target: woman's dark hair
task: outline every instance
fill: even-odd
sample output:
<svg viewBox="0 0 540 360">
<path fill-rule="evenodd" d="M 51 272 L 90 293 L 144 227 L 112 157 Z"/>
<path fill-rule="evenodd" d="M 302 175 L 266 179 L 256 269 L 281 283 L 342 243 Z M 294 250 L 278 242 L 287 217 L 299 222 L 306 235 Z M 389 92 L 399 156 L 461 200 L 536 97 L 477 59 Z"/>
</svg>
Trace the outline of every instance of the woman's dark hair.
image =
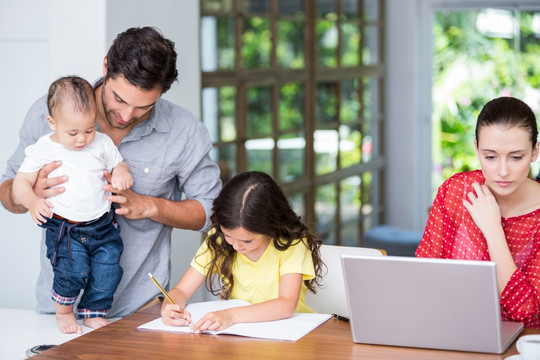
<svg viewBox="0 0 540 360">
<path fill-rule="evenodd" d="M 519 99 L 512 97 L 501 97 L 492 100 L 485 104 L 480 113 L 477 120 L 476 129 L 475 133 L 477 144 L 479 143 L 479 133 L 481 128 L 485 126 L 498 125 L 512 127 L 520 127 L 529 133 L 533 149 L 536 145 L 538 136 L 537 122 L 534 113 L 528 105 Z"/>
<path fill-rule="evenodd" d="M 164 93 L 169 90 L 172 84 L 178 78 L 178 72 L 176 68 L 177 53 L 175 51 L 173 42 L 163 37 L 161 33 L 155 28 L 151 27 L 143 27 L 141 28 L 131 28 L 122 33 L 117 36 L 110 48 L 107 55 L 107 71 L 106 78 L 114 78 L 119 75 L 123 75 L 127 81 L 140 88 L 148 90 L 152 90 L 157 87 L 161 88 L 161 92 Z"/>
<path fill-rule="evenodd" d="M 48 91 L 47 100 L 47 105 L 50 116 L 54 116 L 53 112 L 56 112 L 60 106 L 71 105 L 75 111 L 82 113 L 89 112 L 95 109 L 95 94 L 92 86 L 88 81 L 77 76 L 66 76 L 58 79 L 51 84 Z"/>
<path fill-rule="evenodd" d="M 245 172 L 236 175 L 226 182 L 219 196 L 214 200 L 211 219 L 215 232 L 209 235 L 207 242 L 212 261 L 209 265 L 206 285 L 209 291 L 223 299 L 229 299 L 234 283 L 232 273 L 232 265 L 236 256 L 236 252 L 233 247 L 227 243 L 221 230 L 221 226 L 227 229 L 234 229 L 241 227 L 253 233 L 271 237 L 273 246 L 279 251 L 283 251 L 302 241 L 311 252 L 316 275 L 313 279 L 304 281 L 307 288 L 315 293 L 317 287 L 320 283 L 323 263 L 320 256 L 321 239 L 309 230 L 307 226 L 302 223 L 300 217 L 296 215 L 278 184 L 267 174 L 260 172 Z M 224 282 L 219 286 L 220 273 Z"/>
</svg>

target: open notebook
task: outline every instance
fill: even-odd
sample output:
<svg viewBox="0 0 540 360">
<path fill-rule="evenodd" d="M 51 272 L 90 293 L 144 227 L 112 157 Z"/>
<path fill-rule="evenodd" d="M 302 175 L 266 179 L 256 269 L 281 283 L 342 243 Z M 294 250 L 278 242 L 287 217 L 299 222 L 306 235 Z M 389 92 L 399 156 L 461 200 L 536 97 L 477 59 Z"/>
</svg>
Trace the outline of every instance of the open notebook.
<svg viewBox="0 0 540 360">
<path fill-rule="evenodd" d="M 206 331 L 212 334 L 224 334 L 269 339 L 296 341 L 329 319 L 332 316 L 328 314 L 296 313 L 293 316 L 287 319 L 263 322 L 241 323 L 234 324 L 225 330 L 219 331 Z M 250 305 L 250 303 L 242 300 L 235 299 L 231 300 L 224 300 L 212 301 L 188 304 L 185 309 L 190 312 L 192 316 L 192 322 L 195 323 L 202 317 L 209 312 L 221 310 L 234 307 Z M 138 327 L 141 330 L 147 330 L 190 333 L 191 331 L 190 326 L 176 327 L 164 325 L 161 317 Z"/>
<path fill-rule="evenodd" d="M 453 350 L 496 353 L 503 353 L 523 328 L 523 324 L 501 321 L 498 289 L 495 263 L 487 261 L 452 260 L 389 256 L 381 257 L 363 257 L 343 254 L 342 259 L 354 343 L 363 343 Z"/>
</svg>

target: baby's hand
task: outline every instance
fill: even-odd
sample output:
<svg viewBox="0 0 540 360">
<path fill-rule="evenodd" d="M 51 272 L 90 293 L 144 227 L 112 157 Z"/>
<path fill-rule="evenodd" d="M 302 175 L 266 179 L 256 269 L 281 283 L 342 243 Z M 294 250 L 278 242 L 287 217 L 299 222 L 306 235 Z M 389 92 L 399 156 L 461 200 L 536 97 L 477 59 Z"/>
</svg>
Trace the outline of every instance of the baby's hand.
<svg viewBox="0 0 540 360">
<path fill-rule="evenodd" d="M 133 184 L 133 178 L 131 174 L 132 173 L 121 171 L 117 172 L 113 172 L 111 182 L 111 184 L 115 189 L 120 190 L 126 190 L 130 188 Z"/>
<path fill-rule="evenodd" d="M 162 307 L 161 315 L 164 324 L 171 326 L 188 326 L 191 322 L 191 314 L 184 309 L 184 308 L 177 304 L 168 304 Z"/>
<path fill-rule="evenodd" d="M 52 204 L 48 200 L 39 198 L 29 206 L 29 212 L 34 222 L 39 225 L 46 223 L 48 218 L 51 218 L 53 214 L 51 210 Z"/>
</svg>

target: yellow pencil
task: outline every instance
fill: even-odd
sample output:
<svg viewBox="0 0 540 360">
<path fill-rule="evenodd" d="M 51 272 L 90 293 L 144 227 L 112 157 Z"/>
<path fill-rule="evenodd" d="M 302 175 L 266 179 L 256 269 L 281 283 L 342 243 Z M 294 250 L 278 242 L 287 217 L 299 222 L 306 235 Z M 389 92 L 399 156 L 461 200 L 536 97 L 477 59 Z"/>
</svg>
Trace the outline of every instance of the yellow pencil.
<svg viewBox="0 0 540 360">
<path fill-rule="evenodd" d="M 163 294 L 171 304 L 175 304 L 175 303 L 171 298 L 167 292 L 157 281 L 150 272 L 148 274 L 151 279 Z"/>
</svg>

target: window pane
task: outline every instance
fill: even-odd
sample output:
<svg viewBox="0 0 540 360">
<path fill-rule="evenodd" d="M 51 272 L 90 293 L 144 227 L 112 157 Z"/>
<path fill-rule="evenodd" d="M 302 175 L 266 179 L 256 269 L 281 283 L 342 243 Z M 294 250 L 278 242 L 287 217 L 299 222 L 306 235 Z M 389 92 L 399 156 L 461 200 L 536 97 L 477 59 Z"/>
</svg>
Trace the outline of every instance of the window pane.
<svg viewBox="0 0 540 360">
<path fill-rule="evenodd" d="M 232 11 L 233 7 L 233 0 L 202 0 L 201 5 L 201 9 L 204 13 L 206 11 L 219 12 L 228 12 Z"/>
<path fill-rule="evenodd" d="M 244 20 L 244 31 L 242 35 L 242 52 L 243 68 L 270 68 L 271 38 L 271 33 L 268 20 L 260 17 L 250 18 Z"/>
<path fill-rule="evenodd" d="M 305 64 L 304 56 L 303 21 L 278 21 L 278 32 L 277 55 L 277 60 L 280 67 L 297 69 L 299 68 L 303 68 Z"/>
<path fill-rule="evenodd" d="M 235 144 L 229 144 L 213 148 L 210 153 L 212 159 L 219 165 L 221 172 L 221 176 L 222 180 L 228 179 L 237 173 L 236 162 L 236 158 L 237 148 Z"/>
<path fill-rule="evenodd" d="M 260 139 L 250 140 L 246 141 L 247 163 L 247 171 L 261 171 L 269 174 L 273 174 L 272 160 L 272 156 L 274 145 L 274 140 L 270 138 Z"/>
<path fill-rule="evenodd" d="M 375 224 L 378 222 L 374 222 L 374 199 L 374 192 L 372 186 L 375 185 L 372 172 L 367 172 L 362 175 L 362 199 L 361 210 L 363 221 L 363 227 L 364 231 L 371 228 Z"/>
<path fill-rule="evenodd" d="M 299 193 L 291 196 L 287 196 L 291 204 L 293 210 L 296 214 L 302 218 L 302 221 L 305 221 L 305 195 L 301 193 Z"/>
<path fill-rule="evenodd" d="M 345 80 L 341 82 L 341 92 L 340 115 L 340 122 L 345 123 L 359 120 L 360 110 L 360 104 L 358 90 L 358 79 L 351 79 L 349 80 Z"/>
<path fill-rule="evenodd" d="M 344 179 L 340 183 L 340 208 L 342 229 L 340 241 L 341 245 L 358 246 L 359 236 L 359 224 L 361 203 L 360 198 L 360 190 L 361 180 L 360 176 L 355 176 Z"/>
<path fill-rule="evenodd" d="M 336 1 L 334 0 L 317 0 L 317 13 L 321 16 L 325 16 L 329 14 L 333 14 L 334 16 L 337 11 L 336 5 Z"/>
<path fill-rule="evenodd" d="M 368 119 L 377 117 L 380 115 L 379 110 L 379 82 L 377 78 L 372 78 L 365 77 L 363 80 L 364 89 L 363 98 L 363 107 L 364 111 L 363 114 L 365 119 Z"/>
<path fill-rule="evenodd" d="M 376 26 L 366 26 L 364 29 L 364 47 L 362 51 L 362 60 L 364 64 L 369 65 L 374 65 L 378 64 L 379 60 L 379 28 Z"/>
<path fill-rule="evenodd" d="M 317 226 L 317 233 L 320 234 L 326 244 L 335 244 L 336 242 L 335 235 L 333 230 L 336 219 L 336 189 L 335 184 L 330 184 L 321 186 L 316 188 L 315 211 Z"/>
<path fill-rule="evenodd" d="M 203 121 L 207 128 L 210 134 L 211 141 L 214 143 L 218 141 L 219 137 L 219 130 L 218 113 L 219 109 L 218 100 L 218 90 L 215 88 L 206 88 L 202 90 L 202 105 L 203 111 L 202 115 Z"/>
<path fill-rule="evenodd" d="M 357 19 L 358 17 L 358 0 L 342 0 L 342 8 L 343 16 L 348 19 Z"/>
<path fill-rule="evenodd" d="M 353 23 L 343 23 L 342 26 L 342 66 L 358 66 L 360 62 L 359 53 L 360 36 L 360 32 L 357 24 Z"/>
<path fill-rule="evenodd" d="M 243 2 L 242 7 L 245 12 L 253 14 L 264 14 L 268 12 L 269 8 L 269 1 L 267 0 L 243 0 Z"/>
<path fill-rule="evenodd" d="M 287 15 L 302 14 L 303 12 L 303 0 L 279 0 L 278 3 L 278 13 L 283 15 Z"/>
<path fill-rule="evenodd" d="M 316 130 L 314 133 L 314 145 L 316 161 L 315 168 L 316 174 L 319 175 L 335 171 L 337 168 L 338 135 L 336 130 Z"/>
<path fill-rule="evenodd" d="M 235 60 L 234 41 L 234 19 L 229 17 L 219 18 L 206 16 L 201 19 L 201 65 L 202 71 L 214 71 L 218 69 L 233 69 Z"/>
<path fill-rule="evenodd" d="M 379 0 L 363 0 L 364 8 L 364 16 L 365 20 L 379 20 Z"/>
<path fill-rule="evenodd" d="M 305 139 L 303 133 L 291 134 L 280 137 L 278 141 L 279 156 L 280 176 L 280 181 L 285 182 L 290 182 L 302 177 L 304 174 L 304 159 Z"/>
<path fill-rule="evenodd" d="M 317 90 L 316 119 L 317 123 L 321 124 L 325 124 L 337 122 L 337 83 L 323 83 L 317 85 Z"/>
<path fill-rule="evenodd" d="M 322 20 L 318 20 L 316 23 L 316 48 L 317 64 L 328 67 L 336 67 L 337 63 L 338 28 L 334 21 Z"/>
<path fill-rule="evenodd" d="M 360 150 L 361 145 L 361 134 L 357 126 L 351 126 L 341 125 L 339 130 L 340 138 L 340 143 L 339 147 L 340 153 L 340 167 L 344 168 L 360 163 L 362 154 Z"/>
<path fill-rule="evenodd" d="M 304 88 L 303 84 L 295 83 L 284 84 L 280 89 L 279 110 L 279 131 L 287 131 L 300 129 L 303 127 L 304 117 Z"/>
<path fill-rule="evenodd" d="M 271 132 L 271 88 L 267 86 L 263 87 L 252 87 L 247 89 L 247 133 L 248 137 L 252 137 L 255 135 L 269 135 Z"/>
<path fill-rule="evenodd" d="M 224 87 L 219 89 L 213 88 L 205 88 L 202 92 L 203 114 L 203 120 L 209 131 L 212 142 L 223 141 L 231 141 L 236 139 L 235 108 L 235 103 L 236 89 L 232 87 Z"/>
</svg>

